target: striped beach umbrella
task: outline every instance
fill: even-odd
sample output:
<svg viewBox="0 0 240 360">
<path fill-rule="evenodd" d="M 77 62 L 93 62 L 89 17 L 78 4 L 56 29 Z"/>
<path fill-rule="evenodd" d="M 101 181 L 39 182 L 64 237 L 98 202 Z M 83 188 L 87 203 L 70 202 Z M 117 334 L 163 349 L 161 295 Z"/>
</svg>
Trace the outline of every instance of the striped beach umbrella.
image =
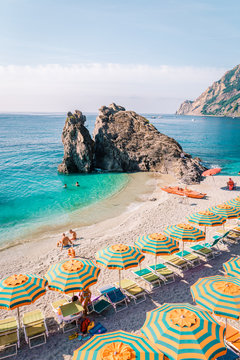
<svg viewBox="0 0 240 360">
<path fill-rule="evenodd" d="M 140 248 L 143 253 L 155 254 L 155 265 L 157 262 L 157 256 L 168 255 L 173 254 L 179 251 L 179 245 L 177 241 L 176 240 L 161 234 L 157 233 L 154 233 L 149 235 L 141 236 L 138 239 L 135 243 L 136 246 Z"/>
<path fill-rule="evenodd" d="M 45 294 L 46 292 L 47 281 L 44 279 L 31 274 L 18 274 L 12 275 L 0 281 L 0 308 L 10 310 L 17 308 L 18 318 L 19 322 L 19 307 L 33 303 L 39 298 Z"/>
<path fill-rule="evenodd" d="M 95 335 L 83 345 L 78 349 L 74 351 L 73 360 L 141 360 L 163 360 L 164 358 L 163 354 L 158 350 L 157 346 L 144 337 L 133 334 L 121 330 L 119 331 L 96 335 Z"/>
<path fill-rule="evenodd" d="M 109 246 L 97 252 L 95 256 L 97 264 L 99 264 L 107 268 L 112 269 L 119 269 L 119 283 L 120 285 L 121 270 L 130 268 L 138 266 L 144 259 L 146 257 L 142 253 L 138 247 L 121 244 L 114 244 L 116 245 Z"/>
<path fill-rule="evenodd" d="M 191 287 L 191 291 L 193 299 L 200 307 L 213 313 L 217 315 L 227 317 L 225 318 L 239 319 L 240 315 L 240 280 L 236 278 L 232 277 L 216 276 L 210 276 L 212 277 L 201 278 L 193 285 Z"/>
<path fill-rule="evenodd" d="M 194 306 L 187 304 L 175 304 L 164 304 L 158 308 L 147 313 L 146 320 L 140 331 L 150 340 L 155 343 L 160 351 L 166 355 L 171 360 L 193 360 L 191 359 L 211 360 L 216 359 L 226 353 L 226 349 L 224 343 L 224 338 L 225 330 L 208 312 L 199 309 Z"/>
<path fill-rule="evenodd" d="M 196 242 L 201 241 L 205 239 L 205 233 L 199 229 L 194 227 L 191 225 L 182 223 L 182 224 L 175 225 L 169 226 L 164 230 L 164 233 L 172 238 L 183 241 L 183 251 L 184 249 L 184 242 Z"/>
<path fill-rule="evenodd" d="M 240 216 L 240 208 L 237 208 L 227 204 L 222 204 L 209 208 L 208 210 L 215 213 L 228 219 L 232 219 L 236 218 Z"/>
<path fill-rule="evenodd" d="M 227 204 L 236 208 L 240 208 L 240 196 L 236 198 L 228 201 L 224 204 Z"/>
<path fill-rule="evenodd" d="M 194 213 L 188 216 L 187 219 L 189 222 L 197 224 L 200 226 L 204 226 L 206 232 L 206 227 L 209 226 L 213 227 L 215 226 L 219 226 L 225 223 L 226 222 L 226 218 L 222 216 L 208 210 L 204 211 L 200 211 L 196 213 Z"/>
<path fill-rule="evenodd" d="M 225 272 L 227 275 L 240 278 L 240 257 L 232 257 L 232 258 L 223 264 L 223 269 L 224 267 Z"/>
<path fill-rule="evenodd" d="M 87 289 L 96 283 L 100 272 L 100 270 L 92 261 L 74 258 L 60 261 L 60 262 L 50 266 L 45 276 L 48 282 L 48 288 L 51 290 L 57 291 L 65 293 L 77 292 L 83 289 Z"/>
</svg>

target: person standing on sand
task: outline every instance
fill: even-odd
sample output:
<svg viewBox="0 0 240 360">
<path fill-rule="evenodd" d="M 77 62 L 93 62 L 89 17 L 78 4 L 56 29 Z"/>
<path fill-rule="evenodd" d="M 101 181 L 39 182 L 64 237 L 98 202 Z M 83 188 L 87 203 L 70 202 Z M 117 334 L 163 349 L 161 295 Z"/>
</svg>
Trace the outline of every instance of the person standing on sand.
<svg viewBox="0 0 240 360">
<path fill-rule="evenodd" d="M 73 245 L 72 241 L 70 240 L 68 236 L 64 235 L 66 234 L 64 232 L 62 235 L 62 240 L 57 243 L 57 247 L 60 247 L 61 245 L 61 252 L 64 246 L 66 248 L 70 247 L 70 244 Z"/>
<path fill-rule="evenodd" d="M 77 236 L 76 232 L 71 229 L 70 228 L 69 232 L 72 236 L 71 241 L 77 240 Z"/>
</svg>

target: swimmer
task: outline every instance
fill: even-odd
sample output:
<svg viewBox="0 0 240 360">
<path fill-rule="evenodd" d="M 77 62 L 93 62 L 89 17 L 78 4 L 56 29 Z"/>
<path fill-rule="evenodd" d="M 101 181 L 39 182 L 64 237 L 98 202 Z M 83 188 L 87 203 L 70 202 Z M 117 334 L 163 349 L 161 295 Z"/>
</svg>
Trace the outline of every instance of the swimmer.
<svg viewBox="0 0 240 360">
<path fill-rule="evenodd" d="M 63 184 L 65 185 L 62 187 L 67 188 L 67 184 Z"/>
<path fill-rule="evenodd" d="M 77 235 L 76 232 L 71 229 L 70 228 L 69 232 L 72 236 L 71 241 L 72 239 L 72 241 L 77 239 Z"/>
<path fill-rule="evenodd" d="M 68 236 L 64 235 L 66 234 L 64 232 L 62 235 L 62 240 L 57 243 L 57 247 L 61 247 L 61 252 L 63 248 L 64 247 L 70 247 L 70 244 L 73 245 L 72 241 L 70 240 Z"/>
<path fill-rule="evenodd" d="M 77 181 L 75 185 L 78 187 L 80 186 L 78 182 Z"/>
</svg>

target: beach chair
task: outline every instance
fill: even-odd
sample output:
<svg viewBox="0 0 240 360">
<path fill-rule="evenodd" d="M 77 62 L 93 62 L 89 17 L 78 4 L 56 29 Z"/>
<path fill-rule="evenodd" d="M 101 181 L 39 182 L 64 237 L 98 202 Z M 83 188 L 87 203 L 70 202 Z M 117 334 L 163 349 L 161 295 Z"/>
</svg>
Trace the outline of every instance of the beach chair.
<svg viewBox="0 0 240 360">
<path fill-rule="evenodd" d="M 215 254 L 215 256 L 217 256 L 221 254 L 221 249 L 220 251 L 219 244 L 223 243 L 222 242 L 222 238 L 223 237 L 215 235 L 217 236 L 213 236 L 213 241 L 212 243 L 206 242 L 205 241 L 204 246 L 213 250 Z"/>
<path fill-rule="evenodd" d="M 20 346 L 19 329 L 17 321 L 15 317 L 9 317 L 0 321 L 0 359 L 4 359 L 13 356 L 17 355 L 17 351 Z"/>
<path fill-rule="evenodd" d="M 208 260 L 209 259 L 211 259 L 215 257 L 215 255 L 214 251 L 210 248 L 204 246 L 200 244 L 196 244 L 196 245 L 191 246 L 191 248 L 193 251 L 195 253 L 202 256 L 203 257 Z"/>
<path fill-rule="evenodd" d="M 52 308 L 54 312 L 58 323 L 59 329 L 62 328 L 63 333 L 65 333 L 72 330 L 77 327 L 77 320 L 82 316 L 83 312 L 83 308 L 79 301 L 72 303 L 63 298 L 61 298 L 51 304 Z"/>
<path fill-rule="evenodd" d="M 167 263 L 172 266 L 177 268 L 183 272 L 189 269 L 189 266 L 187 261 L 186 260 L 179 257 L 180 256 L 173 255 L 161 256 L 165 263 Z"/>
<path fill-rule="evenodd" d="M 103 295 L 102 295 L 95 297 L 95 296 L 91 298 L 91 302 L 88 306 L 88 312 L 89 314 L 93 312 L 97 313 L 99 315 L 111 305 L 107 300 L 103 298 Z"/>
<path fill-rule="evenodd" d="M 24 313 L 22 320 L 23 327 L 24 331 L 25 339 L 30 348 L 40 346 L 46 343 L 46 338 L 48 335 L 48 331 L 45 319 L 43 314 L 40 310 L 36 310 L 30 312 Z M 33 340 L 40 339 L 41 337 L 42 341 L 38 342 L 35 344 L 33 344 Z"/>
<path fill-rule="evenodd" d="M 229 324 L 227 324 L 225 341 L 228 347 L 232 349 L 236 354 L 240 355 L 240 334 L 239 330 Z M 219 322 L 221 325 L 225 327 L 226 326 L 223 322 Z"/>
<path fill-rule="evenodd" d="M 98 289 L 101 294 L 105 296 L 108 301 L 113 307 L 116 313 L 121 311 L 127 308 L 128 306 L 127 301 L 128 299 L 126 295 L 124 294 L 123 293 L 120 288 L 116 288 L 116 287 L 111 285 L 107 285 L 103 287 L 99 289 Z"/>
<path fill-rule="evenodd" d="M 167 284 L 171 283 L 175 281 L 175 276 L 174 272 L 165 265 L 163 264 L 158 264 L 149 266 L 148 267 L 152 272 L 156 274 L 162 278 L 165 284 Z"/>
<path fill-rule="evenodd" d="M 201 259 L 196 255 L 191 253 L 191 252 L 184 250 L 174 254 L 182 259 L 186 260 L 192 267 L 196 267 L 200 265 L 201 265 Z"/>
<path fill-rule="evenodd" d="M 239 356 L 237 354 L 227 347 L 227 353 L 224 355 L 217 358 L 216 360 L 239 360 Z"/>
<path fill-rule="evenodd" d="M 150 270 L 146 268 L 143 269 L 135 271 L 132 271 L 132 272 L 136 278 L 146 283 L 150 288 L 150 290 L 152 290 L 160 287 L 164 282 L 159 275 L 157 275 Z"/>
<path fill-rule="evenodd" d="M 129 298 L 134 300 L 135 304 L 141 303 L 142 302 L 146 300 L 146 295 L 148 292 L 134 281 L 129 279 L 122 279 L 121 282 L 121 289 Z M 119 286 L 119 283 L 116 283 L 116 286 Z"/>
</svg>

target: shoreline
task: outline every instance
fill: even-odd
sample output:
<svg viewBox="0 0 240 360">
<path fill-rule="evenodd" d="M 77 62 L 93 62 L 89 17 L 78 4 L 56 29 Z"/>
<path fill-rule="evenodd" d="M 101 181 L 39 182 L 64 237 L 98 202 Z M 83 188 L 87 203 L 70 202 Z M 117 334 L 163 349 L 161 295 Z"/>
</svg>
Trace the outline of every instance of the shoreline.
<svg viewBox="0 0 240 360">
<path fill-rule="evenodd" d="M 168 184 L 180 184 L 170 177 L 157 174 L 152 174 L 145 183 L 152 186 L 150 192 L 141 195 L 139 203 L 132 206 L 126 206 L 125 211 L 94 224 L 81 227 L 75 247 L 76 257 L 94 260 L 97 251 L 109 245 L 120 243 L 133 245 L 139 236 L 158 232 L 162 233 L 167 226 L 186 221 L 186 216 L 194 212 L 204 210 L 211 206 L 222 203 L 239 195 L 240 191 L 227 191 L 223 189 L 228 179 L 228 176 L 217 176 L 213 179 L 207 178 L 199 184 L 190 186 L 191 189 L 207 193 L 207 199 L 190 199 L 186 204 L 181 197 L 163 192 L 159 187 Z M 178 280 L 155 291 L 148 296 L 146 301 L 135 306 L 131 302 L 125 311 L 117 313 L 110 309 L 100 318 L 90 314 L 90 318 L 96 321 L 100 321 L 108 331 L 115 331 L 120 329 L 138 334 L 146 318 L 146 312 L 164 303 L 186 302 L 193 303 L 189 287 L 201 277 L 219 274 L 223 263 L 240 252 L 240 244 L 227 249 L 226 245 L 220 245 L 221 255 L 207 262 L 203 261 L 201 266 L 181 274 L 179 270 L 175 269 Z M 46 273 L 50 265 L 67 258 L 67 250 L 60 251 L 56 246 L 57 233 L 55 237 L 42 239 L 41 241 L 27 243 L 2 251 L 0 259 L 0 277 L 4 278 L 13 274 L 26 274 L 31 273 L 43 277 Z M 30 349 L 26 344 L 23 337 L 21 337 L 21 347 L 18 353 L 18 360 L 24 360 L 28 358 L 42 360 L 72 360 L 73 351 L 80 347 L 84 342 L 77 340 L 69 341 L 68 334 L 59 332 L 51 305 L 53 301 L 63 298 L 63 294 L 48 290 L 46 295 L 37 300 L 34 304 L 20 308 L 20 318 L 24 312 L 38 309 L 42 310 L 46 316 L 49 333 L 49 337 L 46 344 L 41 347 L 41 354 L 38 348 Z M 98 288 L 108 284 L 115 284 L 118 280 L 118 271 L 101 268 L 98 282 L 91 289 L 93 295 L 98 295 Z M 0 308 L 0 318 L 16 315 L 16 311 L 7 311 Z M 146 253 L 143 266 L 154 264 L 154 257 Z M 131 269 L 122 271 L 122 278 L 135 279 Z M 216 227 L 208 229 L 208 238 L 212 237 L 216 231 Z M 233 181 L 239 181 L 239 177 L 233 177 Z M 113 209 L 115 199 L 111 204 Z M 239 323 L 233 323 L 239 327 Z M 146 288 L 145 282 L 142 286 Z M 160 257 L 157 262 L 161 262 Z M 186 244 L 186 248 L 190 245 Z"/>
<path fill-rule="evenodd" d="M 97 224 L 101 222 L 118 216 L 131 208 L 135 208 L 139 206 L 143 203 L 144 199 L 154 192 L 156 185 L 156 178 L 164 176 L 165 175 L 156 175 L 156 173 L 147 173 L 139 172 L 137 173 L 133 173 L 127 174 L 128 180 L 126 184 L 115 193 L 104 199 L 98 201 L 83 208 L 80 208 L 70 212 L 67 215 L 67 219 L 65 219 L 64 224 L 47 224 L 36 230 L 29 230 L 29 234 L 7 243 L 3 246 L 0 247 L 0 254 L 8 249 L 14 248 L 26 244 L 38 243 L 40 241 L 46 243 L 47 248 L 49 240 L 57 241 L 61 238 L 61 234 L 68 231 L 66 229 L 74 228 L 79 233 L 82 228 Z M 167 178 L 171 178 L 168 175 Z"/>
</svg>

